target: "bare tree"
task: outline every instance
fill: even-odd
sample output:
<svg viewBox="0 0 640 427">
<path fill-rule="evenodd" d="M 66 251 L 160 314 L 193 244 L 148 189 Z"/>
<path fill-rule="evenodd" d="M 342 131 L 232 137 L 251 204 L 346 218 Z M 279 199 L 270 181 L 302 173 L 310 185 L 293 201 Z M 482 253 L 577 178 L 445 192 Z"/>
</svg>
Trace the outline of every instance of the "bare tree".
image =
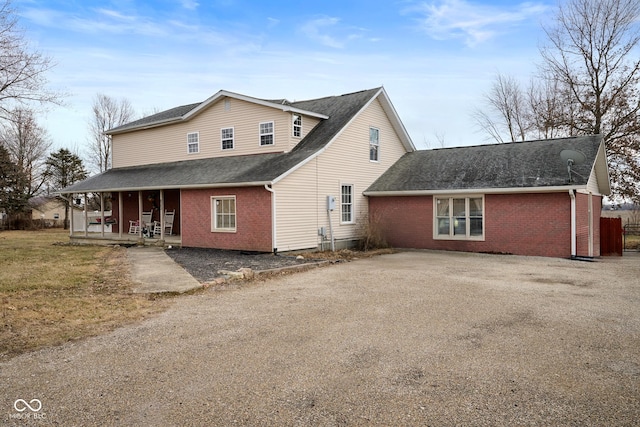
<svg viewBox="0 0 640 427">
<path fill-rule="evenodd" d="M 477 124 L 494 139 L 498 142 L 505 142 L 503 135 L 506 131 L 509 141 L 525 140 L 527 136 L 528 126 L 527 120 L 528 114 L 527 110 L 528 104 L 526 99 L 526 95 L 515 78 L 509 76 L 498 74 L 489 92 L 484 96 L 484 100 L 488 108 L 489 112 L 479 109 L 476 110 L 473 114 Z"/>
<path fill-rule="evenodd" d="M 44 182 L 43 169 L 47 154 L 51 146 L 51 141 L 45 129 L 38 125 L 33 111 L 28 109 L 17 109 L 11 112 L 11 118 L 5 121 L 0 128 L 0 144 L 6 148 L 11 158 L 24 177 L 24 184 L 22 190 L 27 199 L 38 193 Z"/>
<path fill-rule="evenodd" d="M 24 108 L 25 104 L 38 103 L 38 104 L 61 103 L 62 94 L 57 92 L 46 89 L 47 81 L 45 75 L 53 66 L 52 60 L 38 52 L 31 49 L 24 37 L 24 32 L 19 28 L 17 15 L 11 4 L 10 0 L 5 0 L 0 3 L 0 118 L 11 118 L 12 110 L 19 107 Z"/>
<path fill-rule="evenodd" d="M 89 124 L 91 138 L 89 146 L 89 160 L 92 165 L 96 167 L 99 172 L 103 172 L 111 168 L 112 160 L 112 155 L 111 136 L 104 133 L 106 131 L 129 122 L 135 117 L 135 112 L 129 100 L 123 98 L 119 101 L 104 94 L 97 94 L 94 100 L 92 108 L 93 115 Z"/>
<path fill-rule="evenodd" d="M 544 70 L 567 87 L 573 100 L 574 112 L 567 124 L 575 134 L 602 134 L 607 144 L 614 198 L 628 198 L 640 201 L 640 94 L 637 89 L 640 84 L 640 59 L 636 53 L 640 40 L 640 3 L 636 0 L 567 0 L 565 4 L 560 6 L 554 24 L 544 28 L 550 44 L 541 50 Z"/>
<path fill-rule="evenodd" d="M 499 75 L 486 97 L 486 108 L 476 111 L 474 115 L 481 129 L 499 142 L 503 141 L 503 134 L 508 134 L 511 140 L 597 134 L 602 134 L 606 142 L 612 187 L 612 199 L 619 201 L 626 199 L 640 202 L 640 59 L 635 52 L 640 46 L 640 2 L 636 0 L 566 0 L 559 8 L 555 20 L 544 29 L 549 43 L 541 49 L 542 62 L 540 75 L 532 83 L 527 93 L 523 93 L 513 79 Z"/>
</svg>

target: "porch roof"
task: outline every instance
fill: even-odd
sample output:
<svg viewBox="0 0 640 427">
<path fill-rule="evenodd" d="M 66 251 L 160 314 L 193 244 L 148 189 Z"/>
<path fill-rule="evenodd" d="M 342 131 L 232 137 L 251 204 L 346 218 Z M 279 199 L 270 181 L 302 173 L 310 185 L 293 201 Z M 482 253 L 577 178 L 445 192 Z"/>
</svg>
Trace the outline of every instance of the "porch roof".
<svg viewBox="0 0 640 427">
<path fill-rule="evenodd" d="M 287 171 L 292 165 L 302 160 L 307 156 L 293 156 L 289 153 L 272 153 L 268 154 L 210 158 L 127 167 L 111 169 L 101 174 L 89 178 L 64 189 L 62 193 L 104 192 L 180 188 L 196 188 L 230 186 L 263 185 L 270 183 L 281 174 Z"/>
</svg>

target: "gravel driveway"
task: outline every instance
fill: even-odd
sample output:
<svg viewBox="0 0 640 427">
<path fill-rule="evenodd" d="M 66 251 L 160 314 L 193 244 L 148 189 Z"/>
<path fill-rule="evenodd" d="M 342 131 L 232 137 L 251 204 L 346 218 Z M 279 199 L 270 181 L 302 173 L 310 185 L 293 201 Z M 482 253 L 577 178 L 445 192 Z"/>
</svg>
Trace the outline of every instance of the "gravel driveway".
<svg viewBox="0 0 640 427">
<path fill-rule="evenodd" d="M 555 259 L 439 252 L 407 252 L 375 257 L 251 283 L 231 290 L 208 290 L 178 298 L 170 310 L 152 319 L 102 336 L 17 357 L 0 365 L 0 420 L 6 425 L 122 426 L 339 425 L 446 425 L 635 426 L 640 418 L 640 258 L 636 255 L 590 263 Z M 19 398 L 31 403 L 39 412 L 30 411 Z"/>
</svg>

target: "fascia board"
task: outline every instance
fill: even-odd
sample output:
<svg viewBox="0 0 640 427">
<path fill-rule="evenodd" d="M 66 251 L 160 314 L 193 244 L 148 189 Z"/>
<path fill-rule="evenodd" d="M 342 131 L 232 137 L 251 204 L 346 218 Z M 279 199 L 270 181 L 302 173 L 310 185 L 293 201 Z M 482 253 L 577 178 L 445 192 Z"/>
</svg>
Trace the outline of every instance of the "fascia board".
<svg viewBox="0 0 640 427">
<path fill-rule="evenodd" d="M 416 151 L 416 148 L 414 144 L 390 99 L 383 86 L 378 93 L 383 95 L 381 104 L 385 112 L 391 120 L 392 125 L 400 137 L 401 140 L 407 151 Z"/>
<path fill-rule="evenodd" d="M 254 182 L 226 183 L 204 184 L 180 185 L 148 186 L 138 187 L 118 187 L 99 189 L 95 189 L 83 191 L 76 191 L 72 193 L 77 194 L 93 192 L 116 192 L 139 191 L 151 191 L 171 189 L 191 189 L 214 188 L 245 187 L 249 187 L 271 185 L 272 181 L 258 181 Z M 71 193 L 55 192 L 54 194 L 63 195 L 61 194 L 73 194 Z"/>
<path fill-rule="evenodd" d="M 251 103 L 260 105 L 285 111 L 297 112 L 298 113 L 323 119 L 327 119 L 328 116 L 310 111 L 303 110 L 286 105 L 274 103 L 260 99 L 232 92 L 222 90 L 217 93 L 203 102 L 197 107 L 190 111 L 182 117 L 182 120 L 187 120 L 196 115 L 223 97 L 227 97 L 236 99 Z"/>
<path fill-rule="evenodd" d="M 608 164 L 606 150 L 604 140 L 602 140 L 599 147 L 593 167 L 595 170 L 595 174 L 598 181 L 598 185 L 600 193 L 604 195 L 610 195 L 611 191 L 610 182 L 610 178 Z"/>
<path fill-rule="evenodd" d="M 569 190 L 585 190 L 587 186 L 551 186 L 547 187 L 525 187 L 503 188 L 490 188 L 468 189 L 433 190 L 388 191 L 365 191 L 363 194 L 370 197 L 398 196 L 448 195 L 467 194 L 505 194 L 528 193 L 542 193 L 565 192 Z"/>
</svg>

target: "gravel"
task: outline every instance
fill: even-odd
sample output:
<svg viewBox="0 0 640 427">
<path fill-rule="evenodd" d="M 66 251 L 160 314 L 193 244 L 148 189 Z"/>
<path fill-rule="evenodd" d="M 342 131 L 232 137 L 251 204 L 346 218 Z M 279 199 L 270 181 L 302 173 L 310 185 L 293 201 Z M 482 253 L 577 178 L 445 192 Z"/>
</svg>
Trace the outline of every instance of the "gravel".
<svg viewBox="0 0 640 427">
<path fill-rule="evenodd" d="M 0 419 L 6 425 L 123 426 L 338 425 L 477 425 L 632 426 L 640 419 L 640 257 L 633 255 L 590 263 L 558 259 L 424 251 L 385 255 L 262 280 L 225 290 L 213 288 L 175 299 L 175 305 L 159 316 L 105 335 L 16 357 L 0 365 L 1 394 Z M 13 407 L 17 399 L 39 399 L 42 410 L 19 412 Z"/>
<path fill-rule="evenodd" d="M 297 256 L 285 255 L 275 255 L 271 253 L 262 253 L 242 251 L 235 251 L 200 248 L 177 248 L 165 250 L 167 254 L 198 280 L 202 282 L 207 282 L 224 275 L 219 271 L 236 271 L 241 268 L 249 268 L 255 271 L 261 271 L 293 266 L 313 262 L 313 259 L 297 259 Z"/>
</svg>

